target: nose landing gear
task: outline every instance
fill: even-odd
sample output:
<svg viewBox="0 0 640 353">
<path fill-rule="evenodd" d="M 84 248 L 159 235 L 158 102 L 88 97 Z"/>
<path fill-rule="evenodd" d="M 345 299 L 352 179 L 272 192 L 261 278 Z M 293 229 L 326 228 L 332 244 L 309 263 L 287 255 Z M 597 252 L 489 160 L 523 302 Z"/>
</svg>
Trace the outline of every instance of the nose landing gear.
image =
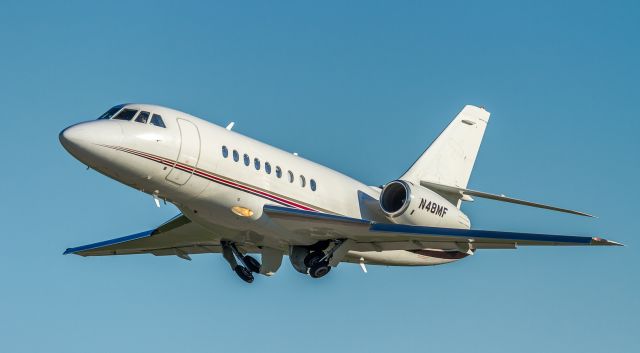
<svg viewBox="0 0 640 353">
<path fill-rule="evenodd" d="M 249 255 L 244 255 L 246 256 L 242 257 L 242 261 L 248 269 L 252 272 L 256 273 L 260 273 L 261 265 L 259 261 L 253 257 Z"/>
<path fill-rule="evenodd" d="M 254 281 L 254 277 L 249 269 L 245 267 L 240 265 L 236 265 L 234 269 L 234 270 L 239 277 L 243 280 L 248 283 L 252 283 Z"/>
<path fill-rule="evenodd" d="M 226 241 L 221 242 L 223 256 L 227 261 L 231 267 L 241 279 L 248 283 L 252 283 L 254 279 L 253 273 L 260 273 L 261 263 L 250 255 L 243 255 L 238 249 L 234 243 Z M 243 265 L 239 265 L 236 259 L 237 258 Z"/>
</svg>

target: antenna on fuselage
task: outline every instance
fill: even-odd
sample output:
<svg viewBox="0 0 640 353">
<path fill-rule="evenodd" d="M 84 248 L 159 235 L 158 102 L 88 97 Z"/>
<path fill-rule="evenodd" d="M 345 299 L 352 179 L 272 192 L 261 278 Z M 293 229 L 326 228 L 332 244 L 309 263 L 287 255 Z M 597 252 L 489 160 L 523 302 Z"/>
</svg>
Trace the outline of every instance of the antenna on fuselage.
<svg viewBox="0 0 640 353">
<path fill-rule="evenodd" d="M 230 122 L 226 127 L 227 130 L 231 131 L 235 123 L 236 122 Z"/>
</svg>

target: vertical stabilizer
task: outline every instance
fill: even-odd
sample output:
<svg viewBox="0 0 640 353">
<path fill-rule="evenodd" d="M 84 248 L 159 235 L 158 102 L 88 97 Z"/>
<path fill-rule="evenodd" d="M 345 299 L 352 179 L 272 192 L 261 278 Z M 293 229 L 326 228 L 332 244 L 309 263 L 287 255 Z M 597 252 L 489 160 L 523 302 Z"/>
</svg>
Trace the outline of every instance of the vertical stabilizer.
<svg viewBox="0 0 640 353">
<path fill-rule="evenodd" d="M 418 185 L 423 181 L 461 188 L 466 188 L 489 119 L 490 113 L 482 108 L 466 105 L 463 109 L 400 179 L 410 181 Z"/>
</svg>

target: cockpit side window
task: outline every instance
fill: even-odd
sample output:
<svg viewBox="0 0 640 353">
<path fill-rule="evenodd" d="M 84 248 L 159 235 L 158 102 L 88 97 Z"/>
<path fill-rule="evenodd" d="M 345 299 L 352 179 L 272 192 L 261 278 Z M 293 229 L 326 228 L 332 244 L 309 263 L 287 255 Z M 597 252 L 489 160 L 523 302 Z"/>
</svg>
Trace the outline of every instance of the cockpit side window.
<svg viewBox="0 0 640 353">
<path fill-rule="evenodd" d="M 118 120 L 127 120 L 127 121 L 131 120 L 134 116 L 136 114 L 137 110 L 133 109 L 123 109 L 121 112 L 116 115 L 113 119 Z"/>
<path fill-rule="evenodd" d="M 150 122 L 151 124 L 159 127 L 166 128 L 161 116 L 157 114 L 153 114 L 153 115 Z"/>
<path fill-rule="evenodd" d="M 147 124 L 147 123 L 149 119 L 150 113 L 145 111 L 141 111 L 136 118 L 135 121 L 140 123 Z"/>
<path fill-rule="evenodd" d="M 106 112 L 99 117 L 98 120 L 105 119 L 109 119 L 113 117 L 123 106 L 122 105 L 118 105 L 111 108 Z"/>
</svg>

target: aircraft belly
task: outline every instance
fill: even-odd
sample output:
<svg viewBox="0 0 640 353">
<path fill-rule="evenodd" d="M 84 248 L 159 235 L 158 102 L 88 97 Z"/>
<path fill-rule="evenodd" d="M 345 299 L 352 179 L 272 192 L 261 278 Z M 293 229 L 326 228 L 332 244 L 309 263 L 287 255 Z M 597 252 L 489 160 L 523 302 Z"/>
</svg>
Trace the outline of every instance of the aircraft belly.
<svg viewBox="0 0 640 353">
<path fill-rule="evenodd" d="M 210 183 L 205 190 L 197 197 L 191 200 L 185 205 L 179 206 L 180 210 L 191 220 L 209 229 L 224 232 L 221 237 L 227 240 L 250 243 L 260 246 L 267 246 L 286 250 L 290 244 L 300 244 L 309 245 L 318 241 L 305 234 L 295 234 L 275 223 L 267 216 L 263 214 L 263 208 L 267 201 L 251 194 L 212 183 Z M 235 206 L 242 207 L 254 213 L 248 217 L 242 217 L 232 211 Z"/>
<path fill-rule="evenodd" d="M 444 264 L 459 260 L 461 258 L 443 258 L 434 253 L 435 256 L 427 256 L 418 254 L 403 250 L 390 250 L 392 251 L 370 252 L 365 252 L 349 251 L 345 261 L 349 262 L 358 263 L 363 259 L 365 264 L 394 266 L 428 266 Z"/>
</svg>

